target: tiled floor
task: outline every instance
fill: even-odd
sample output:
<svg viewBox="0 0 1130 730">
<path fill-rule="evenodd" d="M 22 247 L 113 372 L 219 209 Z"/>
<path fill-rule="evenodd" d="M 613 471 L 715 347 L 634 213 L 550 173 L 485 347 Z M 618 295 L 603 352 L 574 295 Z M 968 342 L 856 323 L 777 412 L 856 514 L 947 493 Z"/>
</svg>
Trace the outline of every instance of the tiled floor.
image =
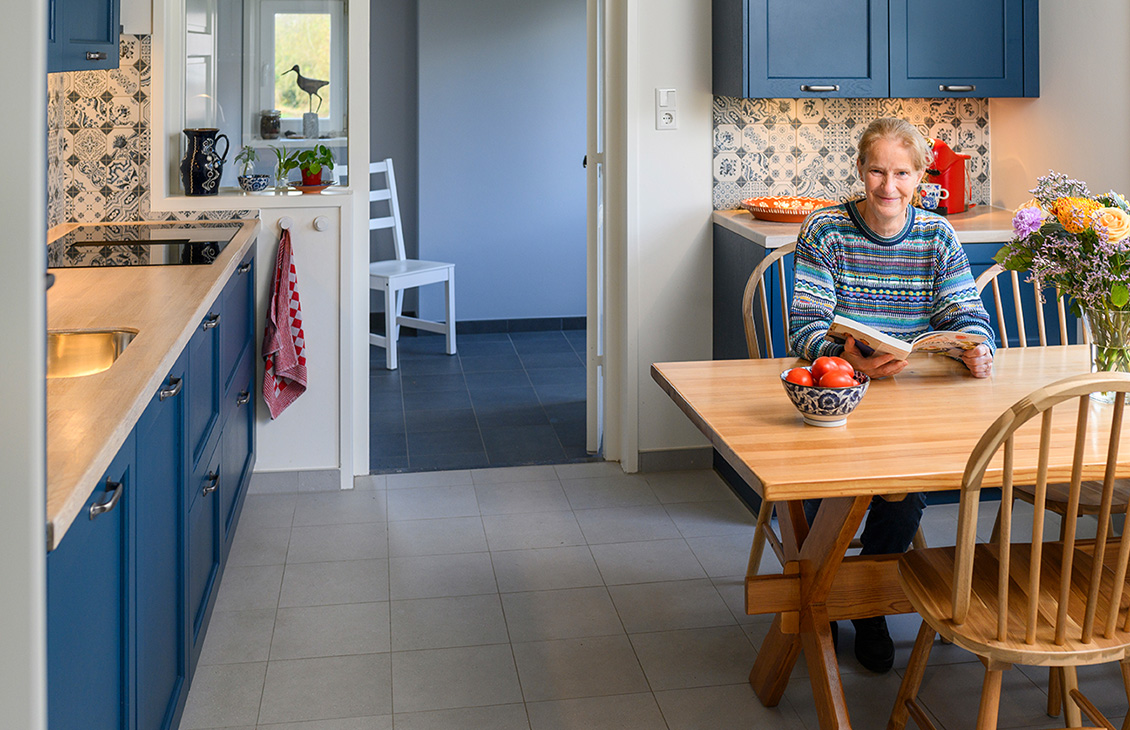
<svg viewBox="0 0 1130 730">
<path fill-rule="evenodd" d="M 395 372 L 385 369 L 385 351 L 371 347 L 370 394 L 370 467 L 374 473 L 561 463 L 591 460 L 585 449 L 585 330 L 559 330 L 539 332 L 459 335 L 457 355 L 445 355 L 443 337 L 429 334 L 400 338 L 400 366 Z"/>
<path fill-rule="evenodd" d="M 616 464 L 592 463 L 370 476 L 352 492 L 254 494 L 248 497 L 180 729 L 221 728 L 288 730 L 716 730 L 760 728 L 815 730 L 817 724 L 802 660 L 778 708 L 765 708 L 753 695 L 746 678 L 770 619 L 742 613 L 742 582 L 754 518 L 711 471 L 624 476 Z M 897 649 L 896 671 L 880 677 L 863 670 L 852 657 L 852 625 L 841 621 L 839 654 L 847 703 L 856 728 L 884 728 L 919 622 L 910 615 L 890 619 Z M 980 664 L 957 647 L 937 645 L 920 696 L 941 729 L 972 727 L 982 674 Z M 1006 673 L 1000 728 L 1055 727 L 1045 713 L 1044 672 L 1025 669 Z M 1117 669 L 1105 667 L 1080 672 L 1082 686 L 1117 725 L 1127 710 Z M 924 525 L 928 542 L 941 545 L 955 533 L 956 504 L 929 507 Z M 983 509 L 987 536 L 994 512 Z"/>
</svg>

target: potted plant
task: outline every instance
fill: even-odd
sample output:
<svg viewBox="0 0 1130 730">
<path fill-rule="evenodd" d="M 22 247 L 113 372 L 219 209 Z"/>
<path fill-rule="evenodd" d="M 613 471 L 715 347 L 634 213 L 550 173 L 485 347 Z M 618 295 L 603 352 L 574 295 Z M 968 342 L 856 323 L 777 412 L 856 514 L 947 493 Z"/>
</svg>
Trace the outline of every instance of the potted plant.
<svg viewBox="0 0 1130 730">
<path fill-rule="evenodd" d="M 323 168 L 334 169 L 334 159 L 331 151 L 326 145 L 318 144 L 314 148 L 305 150 L 297 154 L 297 161 L 302 177 L 303 186 L 312 186 L 321 185 Z"/>
<path fill-rule="evenodd" d="M 247 192 L 258 192 L 266 189 L 270 180 L 270 176 L 266 174 L 253 174 L 254 165 L 258 159 L 258 152 L 252 146 L 244 145 L 236 157 L 236 161 L 241 165 L 241 173 L 238 177 L 240 188 Z"/>
<path fill-rule="evenodd" d="M 278 148 L 271 146 L 277 160 L 276 167 L 276 189 L 284 192 L 289 185 L 288 175 L 290 171 L 298 167 L 297 152 L 288 152 L 284 146 Z"/>
</svg>

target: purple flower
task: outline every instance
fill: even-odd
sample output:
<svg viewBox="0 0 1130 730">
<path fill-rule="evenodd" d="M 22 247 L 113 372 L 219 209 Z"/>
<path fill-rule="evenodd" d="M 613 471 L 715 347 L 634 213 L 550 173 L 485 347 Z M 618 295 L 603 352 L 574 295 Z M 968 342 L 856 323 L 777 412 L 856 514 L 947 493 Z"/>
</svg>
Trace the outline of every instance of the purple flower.
<svg viewBox="0 0 1130 730">
<path fill-rule="evenodd" d="M 1018 211 L 1015 215 L 1013 221 L 1013 226 L 1014 232 L 1017 238 L 1022 239 L 1039 230 L 1042 225 L 1045 215 L 1042 210 L 1036 207 L 1026 207 Z"/>
</svg>

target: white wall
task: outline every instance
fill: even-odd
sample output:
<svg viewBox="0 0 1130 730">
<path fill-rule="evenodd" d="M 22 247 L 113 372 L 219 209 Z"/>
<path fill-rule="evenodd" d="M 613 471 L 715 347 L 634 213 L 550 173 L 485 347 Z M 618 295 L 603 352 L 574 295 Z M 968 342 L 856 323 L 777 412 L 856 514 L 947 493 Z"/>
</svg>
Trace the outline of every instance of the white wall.
<svg viewBox="0 0 1130 730">
<path fill-rule="evenodd" d="M 649 376 L 652 362 L 711 359 L 712 277 L 711 195 L 712 167 L 711 20 L 709 4 L 695 0 L 637 0 L 629 3 L 627 38 L 628 124 L 627 328 L 637 332 L 635 352 L 627 353 L 629 373 L 625 379 L 628 416 L 635 398 L 639 452 L 705 446 L 707 442 Z M 655 130 L 655 88 L 678 89 L 678 130 Z M 632 470 L 630 442 L 625 441 L 625 468 Z"/>
<path fill-rule="evenodd" d="M 8 355 L 0 385 L 0 462 L 3 466 L 4 509 L 0 510 L 0 587 L 0 647 L 0 712 L 4 727 L 38 730 L 45 728 L 45 477 L 44 248 L 46 244 L 46 0 L 12 4 L 5 12 L 5 40 L 0 46 L 0 66 L 10 71 L 0 75 L 0 96 L 7 101 L 6 124 L 10 144 L 6 148 L 7 163 L 21 175 L 0 178 L 0 200 L 4 200 L 4 264 L 0 269 L 0 304 L 7 315 L 0 319 L 0 338 Z"/>
<path fill-rule="evenodd" d="M 1088 183 L 1093 193 L 1113 189 L 1130 195 L 1130 6 L 1125 0 L 1089 0 L 1085 2 L 1044 1 L 1040 3 L 1040 97 L 1036 99 L 992 99 L 990 105 L 992 151 L 991 174 L 993 203 L 1012 208 L 1029 198 L 1037 177 L 1052 169 Z"/>
</svg>

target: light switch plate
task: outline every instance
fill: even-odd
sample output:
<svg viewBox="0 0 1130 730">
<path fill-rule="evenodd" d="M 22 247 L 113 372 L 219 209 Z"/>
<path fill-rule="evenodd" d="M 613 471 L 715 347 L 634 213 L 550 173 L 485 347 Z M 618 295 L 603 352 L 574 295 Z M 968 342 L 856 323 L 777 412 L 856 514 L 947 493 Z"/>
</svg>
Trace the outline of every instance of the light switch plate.
<svg viewBox="0 0 1130 730">
<path fill-rule="evenodd" d="M 656 130 L 677 130 L 677 91 L 673 88 L 656 88 Z"/>
</svg>

